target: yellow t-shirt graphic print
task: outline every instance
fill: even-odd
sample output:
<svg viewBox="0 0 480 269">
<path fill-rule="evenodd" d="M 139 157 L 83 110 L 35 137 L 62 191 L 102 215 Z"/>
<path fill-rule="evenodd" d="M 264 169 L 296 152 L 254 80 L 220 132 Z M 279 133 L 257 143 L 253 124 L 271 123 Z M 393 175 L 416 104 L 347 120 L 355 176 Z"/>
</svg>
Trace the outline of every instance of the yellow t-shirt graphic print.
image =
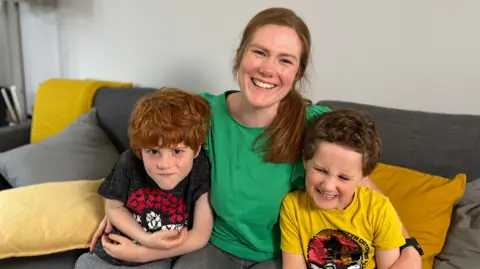
<svg viewBox="0 0 480 269">
<path fill-rule="evenodd" d="M 319 210 L 305 191 L 288 192 L 283 201 L 280 214 L 280 226 L 282 234 L 281 241 L 281 247 L 284 252 L 303 254 L 308 268 L 335 269 L 372 269 L 376 268 L 374 255 L 376 249 L 390 249 L 397 248 L 404 244 L 405 240 L 403 236 L 401 223 L 393 207 L 388 198 L 366 187 L 359 187 L 351 204 L 344 210 Z"/>
<path fill-rule="evenodd" d="M 307 260 L 309 263 L 311 268 L 337 268 L 362 269 L 369 259 L 369 250 L 370 248 L 366 242 L 358 237 L 340 230 L 327 229 L 321 231 L 310 240 L 307 250 Z"/>
</svg>

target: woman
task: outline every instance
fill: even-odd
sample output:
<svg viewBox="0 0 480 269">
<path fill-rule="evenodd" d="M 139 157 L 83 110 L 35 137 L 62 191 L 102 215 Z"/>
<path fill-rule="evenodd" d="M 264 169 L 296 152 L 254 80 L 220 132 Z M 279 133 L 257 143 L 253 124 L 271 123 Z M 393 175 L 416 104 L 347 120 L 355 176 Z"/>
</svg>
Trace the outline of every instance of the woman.
<svg viewBox="0 0 480 269">
<path fill-rule="evenodd" d="M 296 87 L 303 81 L 310 58 L 311 39 L 308 27 L 292 10 L 281 8 L 270 8 L 262 11 L 252 18 L 244 30 L 242 39 L 235 55 L 233 70 L 240 87 L 240 91 L 230 91 L 217 95 L 203 94 L 209 101 L 212 107 L 212 125 L 206 147 L 212 164 L 211 203 L 216 215 L 210 242 L 200 250 L 190 253 L 180 247 L 167 251 L 152 250 L 145 254 L 151 260 L 161 259 L 173 253 L 181 256 L 174 264 L 173 269 L 206 268 L 249 268 L 254 269 L 281 268 L 280 233 L 278 222 L 279 209 L 284 195 L 295 187 L 304 187 L 304 170 L 300 160 L 302 135 L 304 128 L 312 118 L 328 110 L 328 108 L 319 106 L 306 106 L 304 100 Z M 132 252 L 133 243 L 121 239 L 117 254 L 120 258 Z M 107 221 L 103 220 L 96 234 L 96 238 L 100 236 L 107 225 Z"/>
</svg>

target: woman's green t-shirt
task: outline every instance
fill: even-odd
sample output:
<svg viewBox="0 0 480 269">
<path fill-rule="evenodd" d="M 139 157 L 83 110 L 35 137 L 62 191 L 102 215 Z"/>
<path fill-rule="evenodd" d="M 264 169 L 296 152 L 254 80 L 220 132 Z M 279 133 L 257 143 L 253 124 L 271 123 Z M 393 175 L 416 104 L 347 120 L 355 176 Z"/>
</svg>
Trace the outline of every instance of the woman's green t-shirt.
<svg viewBox="0 0 480 269">
<path fill-rule="evenodd" d="M 215 213 L 214 226 L 210 240 L 212 244 L 226 252 L 242 258 L 259 262 L 277 257 L 281 254 L 280 245 L 279 212 L 281 203 L 284 196 L 295 187 L 303 187 L 305 173 L 301 159 L 295 163 L 265 163 L 260 155 L 251 149 L 256 138 L 265 128 L 253 128 L 242 125 L 231 116 L 226 104 L 227 92 L 217 95 L 206 93 L 201 94 L 210 102 L 212 113 L 211 128 L 207 140 L 206 146 L 212 166 L 210 199 Z M 326 112 L 330 108 L 319 106 L 310 106 L 307 110 L 307 122 L 309 122 L 316 116 Z"/>
</svg>

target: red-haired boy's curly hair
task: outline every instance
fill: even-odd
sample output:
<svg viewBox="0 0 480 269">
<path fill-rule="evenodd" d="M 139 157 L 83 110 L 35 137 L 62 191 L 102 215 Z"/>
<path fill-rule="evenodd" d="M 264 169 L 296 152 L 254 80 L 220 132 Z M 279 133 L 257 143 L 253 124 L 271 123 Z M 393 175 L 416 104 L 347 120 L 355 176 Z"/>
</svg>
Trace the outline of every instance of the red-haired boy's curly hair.
<svg viewBox="0 0 480 269">
<path fill-rule="evenodd" d="M 143 96 L 135 105 L 130 117 L 128 132 L 130 143 L 130 147 L 135 150 L 137 157 L 141 158 L 141 149 L 153 148 L 174 147 L 182 142 L 196 152 L 205 142 L 209 129 L 209 122 L 211 118 L 210 106 L 207 100 L 199 95 L 191 93 L 175 88 L 163 88 L 150 94 Z"/>
</svg>

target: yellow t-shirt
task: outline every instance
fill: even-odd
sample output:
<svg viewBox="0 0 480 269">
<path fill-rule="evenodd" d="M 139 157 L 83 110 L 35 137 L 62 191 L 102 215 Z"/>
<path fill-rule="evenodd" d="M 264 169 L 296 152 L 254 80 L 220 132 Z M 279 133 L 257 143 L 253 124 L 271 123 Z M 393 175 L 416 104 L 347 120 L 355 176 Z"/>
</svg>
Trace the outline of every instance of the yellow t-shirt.
<svg viewBox="0 0 480 269">
<path fill-rule="evenodd" d="M 374 255 L 376 249 L 390 249 L 397 248 L 406 243 L 402 233 L 402 225 L 389 199 L 381 194 L 366 187 L 358 187 L 352 203 L 345 210 L 324 210 L 318 209 L 306 191 L 300 190 L 288 193 L 284 198 L 280 212 L 281 246 L 282 251 L 304 255 L 308 268 L 342 268 L 371 269 L 375 268 L 375 260 Z"/>
</svg>

